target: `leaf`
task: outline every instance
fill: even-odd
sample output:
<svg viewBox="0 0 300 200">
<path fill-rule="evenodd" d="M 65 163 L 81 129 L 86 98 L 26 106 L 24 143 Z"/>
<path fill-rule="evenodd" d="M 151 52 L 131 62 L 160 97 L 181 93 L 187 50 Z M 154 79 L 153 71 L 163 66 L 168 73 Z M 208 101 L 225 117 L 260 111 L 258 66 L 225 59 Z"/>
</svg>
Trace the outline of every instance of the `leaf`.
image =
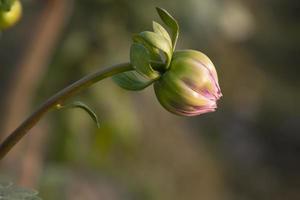
<svg viewBox="0 0 300 200">
<path fill-rule="evenodd" d="M 171 29 L 172 35 L 173 50 L 174 51 L 177 42 L 179 31 L 179 26 L 177 22 L 165 9 L 157 7 L 156 9 L 162 21 Z"/>
<path fill-rule="evenodd" d="M 153 70 L 150 64 L 150 56 L 146 48 L 140 44 L 135 43 L 131 45 L 130 54 L 130 61 L 132 65 L 133 65 L 137 72 L 144 76 L 148 79 L 153 80 L 157 79 L 160 75 L 158 71 Z"/>
<path fill-rule="evenodd" d="M 74 101 L 76 102 L 72 102 L 72 103 L 62 107 L 63 108 L 79 108 L 87 112 L 87 113 L 96 124 L 98 128 L 100 127 L 100 123 L 97 115 L 89 106 L 84 103 L 79 101 Z"/>
<path fill-rule="evenodd" d="M 135 71 L 131 71 L 127 72 L 124 72 L 120 74 L 113 76 L 112 78 L 115 83 L 124 89 L 136 91 L 139 90 L 141 90 L 152 84 L 153 80 L 147 78 L 143 76 L 139 73 Z"/>
</svg>

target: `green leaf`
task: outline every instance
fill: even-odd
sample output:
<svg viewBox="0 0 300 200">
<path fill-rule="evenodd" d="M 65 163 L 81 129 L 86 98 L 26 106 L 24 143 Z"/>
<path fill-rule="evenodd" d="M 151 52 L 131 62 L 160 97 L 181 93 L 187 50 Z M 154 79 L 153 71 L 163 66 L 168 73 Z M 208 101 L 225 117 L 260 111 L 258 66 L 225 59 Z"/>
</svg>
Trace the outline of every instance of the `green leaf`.
<svg viewBox="0 0 300 200">
<path fill-rule="evenodd" d="M 150 64 L 150 56 L 147 50 L 144 46 L 140 44 L 135 43 L 131 45 L 130 54 L 130 61 L 132 65 L 133 65 L 137 72 L 144 76 L 148 79 L 153 80 L 157 79 L 160 75 L 158 71 L 153 70 Z"/>
<path fill-rule="evenodd" d="M 42 199 L 37 196 L 38 192 L 30 189 L 23 188 L 16 186 L 12 185 L 10 182 L 0 181 L 0 199 L 7 200 L 40 200 Z"/>
<path fill-rule="evenodd" d="M 165 9 L 157 7 L 157 11 L 162 21 L 171 29 L 172 35 L 173 51 L 174 51 L 177 42 L 179 31 L 179 26 L 177 22 Z"/>
<path fill-rule="evenodd" d="M 166 54 L 167 64 L 168 66 L 171 60 L 172 54 L 172 47 L 168 41 L 165 37 L 157 33 L 152 32 L 148 31 L 144 31 L 139 34 L 140 37 L 144 39 L 147 43 L 159 49 Z"/>
<path fill-rule="evenodd" d="M 97 115 L 89 106 L 84 103 L 79 101 L 74 101 L 76 102 L 72 102 L 72 103 L 62 107 L 63 108 L 79 108 L 87 112 L 87 113 L 96 124 L 99 129 L 100 125 L 99 120 Z"/>
<path fill-rule="evenodd" d="M 126 72 L 119 74 L 118 74 L 112 77 L 113 81 L 118 85 L 124 89 L 136 91 L 139 90 L 141 90 L 152 84 L 153 80 L 147 78 L 139 73 L 135 71 L 128 71 L 130 72 Z"/>
<path fill-rule="evenodd" d="M 169 34 L 165 29 L 165 28 L 158 23 L 154 21 L 153 22 L 153 28 L 154 32 L 159 34 L 163 36 L 169 43 L 170 46 L 172 46 L 172 41 Z"/>
</svg>

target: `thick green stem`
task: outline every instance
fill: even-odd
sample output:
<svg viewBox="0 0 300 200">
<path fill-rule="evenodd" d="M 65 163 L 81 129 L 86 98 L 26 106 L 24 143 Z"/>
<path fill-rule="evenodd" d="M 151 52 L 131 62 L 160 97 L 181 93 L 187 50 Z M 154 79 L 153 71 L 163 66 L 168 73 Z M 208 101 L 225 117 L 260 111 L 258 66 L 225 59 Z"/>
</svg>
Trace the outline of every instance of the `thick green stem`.
<svg viewBox="0 0 300 200">
<path fill-rule="evenodd" d="M 100 70 L 92 74 L 86 76 L 63 89 L 51 97 L 41 105 L 16 129 L 1 143 L 0 148 L 0 161 L 11 149 L 36 123 L 49 111 L 54 108 L 59 108 L 67 98 L 68 99 L 80 91 L 105 78 L 113 76 L 113 75 L 127 71 L 133 70 L 133 69 L 130 63 L 124 63 Z"/>
</svg>

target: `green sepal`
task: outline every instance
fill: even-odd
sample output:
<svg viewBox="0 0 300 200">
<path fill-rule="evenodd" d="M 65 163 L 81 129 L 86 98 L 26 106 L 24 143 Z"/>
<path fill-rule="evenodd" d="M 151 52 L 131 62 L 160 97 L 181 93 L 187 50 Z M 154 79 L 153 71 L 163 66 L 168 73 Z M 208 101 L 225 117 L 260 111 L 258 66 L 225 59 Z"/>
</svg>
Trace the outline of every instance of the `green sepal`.
<svg viewBox="0 0 300 200">
<path fill-rule="evenodd" d="M 144 31 L 139 34 L 140 37 L 144 39 L 147 43 L 160 50 L 165 53 L 166 59 L 166 66 L 169 66 L 171 60 L 172 54 L 172 47 L 168 41 L 165 37 L 157 33 L 152 32 L 148 31 Z"/>
<path fill-rule="evenodd" d="M 87 112 L 87 113 L 96 124 L 99 129 L 100 125 L 99 119 L 97 115 L 89 106 L 84 103 L 79 101 L 74 101 L 76 102 L 73 102 L 64 106 L 58 106 L 56 107 L 60 109 L 65 108 L 79 108 Z"/>
<path fill-rule="evenodd" d="M 165 29 L 165 28 L 158 23 L 154 21 L 153 22 L 153 28 L 154 32 L 159 34 L 163 36 L 169 43 L 170 46 L 172 46 L 172 41 L 169 34 Z"/>
<path fill-rule="evenodd" d="M 142 44 L 148 51 L 150 55 L 151 61 L 154 61 L 161 62 L 161 58 L 159 49 L 148 43 L 150 42 L 147 41 L 142 37 L 138 34 L 133 34 L 132 38 L 134 43 Z"/>
<path fill-rule="evenodd" d="M 159 72 L 156 71 L 152 69 L 150 62 L 150 56 L 148 51 L 144 46 L 140 44 L 135 43 L 131 45 L 130 54 L 130 61 L 131 63 L 138 73 L 139 73 L 143 76 L 144 76 L 148 79 L 153 80 L 157 79 L 160 75 Z"/>
<path fill-rule="evenodd" d="M 124 72 L 120 74 L 118 74 L 112 77 L 113 81 L 118 85 L 124 89 L 130 90 L 134 91 L 141 90 L 152 84 L 152 82 L 155 80 L 148 79 L 144 76 L 143 76 L 139 73 L 135 71 L 130 71 L 128 72 Z"/>
<path fill-rule="evenodd" d="M 176 46 L 177 41 L 179 32 L 179 26 L 177 22 L 165 9 L 157 7 L 156 9 L 161 19 L 165 24 L 165 25 L 169 27 L 172 33 L 172 37 L 171 35 L 173 46 L 173 52 Z"/>
</svg>

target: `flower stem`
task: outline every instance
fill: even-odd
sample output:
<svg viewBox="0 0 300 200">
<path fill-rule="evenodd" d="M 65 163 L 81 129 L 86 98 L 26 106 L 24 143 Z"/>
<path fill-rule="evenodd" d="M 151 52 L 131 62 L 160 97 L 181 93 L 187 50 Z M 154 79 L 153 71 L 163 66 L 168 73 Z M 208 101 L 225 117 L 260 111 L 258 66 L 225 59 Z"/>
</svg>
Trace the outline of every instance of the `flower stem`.
<svg viewBox="0 0 300 200">
<path fill-rule="evenodd" d="M 3 158 L 22 137 L 26 135 L 31 128 L 49 111 L 54 108 L 59 108 L 64 102 L 64 101 L 73 96 L 80 91 L 105 78 L 113 76 L 113 75 L 127 71 L 134 70 L 130 63 L 120 63 L 122 64 L 115 65 L 98 71 L 92 74 L 86 76 L 70 85 L 58 92 L 43 103 L 18 127 L 0 144 L 0 160 L 4 159 Z"/>
</svg>

